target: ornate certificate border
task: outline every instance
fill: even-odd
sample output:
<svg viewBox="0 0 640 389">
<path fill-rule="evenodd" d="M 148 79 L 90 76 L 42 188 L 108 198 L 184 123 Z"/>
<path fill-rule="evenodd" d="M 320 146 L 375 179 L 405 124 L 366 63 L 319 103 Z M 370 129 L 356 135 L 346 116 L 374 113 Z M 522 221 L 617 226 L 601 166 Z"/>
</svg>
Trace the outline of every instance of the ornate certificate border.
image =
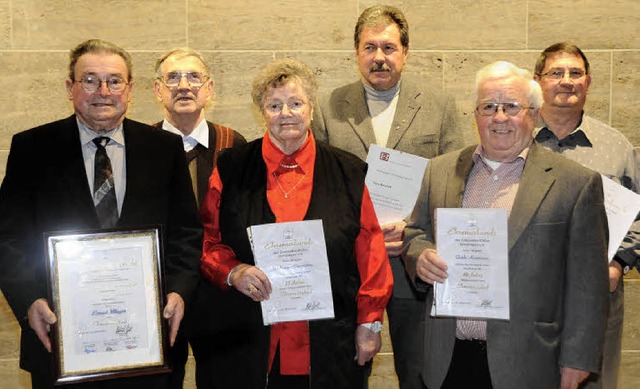
<svg viewBox="0 0 640 389">
<path fill-rule="evenodd" d="M 61 233 L 50 233 L 45 236 L 48 261 L 49 300 L 58 319 L 51 332 L 53 365 L 56 376 L 56 384 L 89 381 L 128 376 L 169 372 L 167 357 L 168 346 L 166 324 L 162 317 L 163 291 L 161 264 L 162 254 L 159 227 L 138 230 L 80 231 Z"/>
</svg>

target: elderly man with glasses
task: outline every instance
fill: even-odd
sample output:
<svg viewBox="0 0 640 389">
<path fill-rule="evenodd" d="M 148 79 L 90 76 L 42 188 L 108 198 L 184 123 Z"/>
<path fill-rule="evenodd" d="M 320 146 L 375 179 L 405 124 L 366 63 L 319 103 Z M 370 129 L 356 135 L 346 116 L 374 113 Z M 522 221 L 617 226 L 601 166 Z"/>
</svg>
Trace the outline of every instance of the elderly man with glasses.
<svg viewBox="0 0 640 389">
<path fill-rule="evenodd" d="M 51 360 L 52 343 L 48 331 L 58 320 L 47 297 L 46 264 L 44 233 L 52 232 L 86 230 L 99 231 L 115 228 L 131 230 L 158 224 L 163 231 L 164 267 L 167 295 L 163 315 L 169 322 L 170 345 L 174 343 L 184 312 L 198 282 L 202 232 L 198 218 L 195 198 L 191 190 L 187 166 L 179 137 L 165 132 L 160 134 L 150 126 L 125 118 L 133 86 L 130 54 L 111 42 L 94 39 L 79 44 L 70 53 L 69 78 L 66 82 L 69 99 L 73 102 L 74 114 L 64 119 L 43 125 L 14 135 L 0 192 L 0 286 L 21 326 L 20 367 L 30 372 L 32 388 L 52 388 L 56 379 Z M 168 373 L 74 384 L 72 388 L 168 388 Z"/>
<path fill-rule="evenodd" d="M 431 307 L 434 298 L 433 283 L 442 284 L 453 269 L 451 258 L 443 258 L 434 238 L 436 229 L 435 212 L 437 208 L 502 208 L 508 213 L 508 256 L 509 320 L 426 316 L 422 378 L 427 388 L 575 388 L 591 373 L 599 370 L 607 313 L 607 230 L 601 179 L 599 174 L 545 149 L 533 141 L 532 135 L 542 100 L 540 88 L 527 71 L 507 62 L 497 62 L 480 70 L 476 79 L 476 106 L 475 117 L 480 144 L 434 158 L 429 163 L 418 202 L 407 223 L 403 256 L 416 288 L 427 292 L 427 308 Z"/>
<path fill-rule="evenodd" d="M 584 53 L 577 46 L 564 42 L 551 45 L 541 53 L 535 66 L 535 78 L 542 88 L 544 104 L 541 110 L 539 127 L 535 139 L 543 146 L 602 174 L 636 193 L 640 193 L 640 157 L 636 150 L 623 134 L 608 125 L 585 114 L 584 109 L 586 98 L 591 82 L 590 65 Z M 623 276 L 634 266 L 638 267 L 640 256 L 640 221 L 637 217 L 609 265 L 610 308 L 601 374 L 594 377 L 583 387 L 594 388 L 616 389 L 621 357 L 622 332 L 624 311 Z"/>
<path fill-rule="evenodd" d="M 192 186 L 198 204 L 200 204 L 208 187 L 208 181 L 216 162 L 217 153 L 222 149 L 247 143 L 245 138 L 234 130 L 205 120 L 206 109 L 214 93 L 214 82 L 211 76 L 211 71 L 202 55 L 198 52 L 189 48 L 176 48 L 165 53 L 155 62 L 156 80 L 154 84 L 155 97 L 163 106 L 164 120 L 155 124 L 156 128 L 165 130 L 181 136 L 188 163 Z M 199 282 L 196 291 L 194 303 L 188 310 L 183 328 L 179 334 L 171 354 L 173 366 L 172 379 L 174 388 L 182 388 L 188 354 L 187 340 L 191 345 L 196 363 L 196 381 L 199 387 L 206 387 L 202 381 L 202 361 L 224 356 L 222 343 L 224 339 L 216 334 L 216 325 L 219 321 L 212 307 L 216 306 L 216 298 L 220 293 L 219 289 L 206 282 Z M 213 362 L 210 366 L 218 365 Z"/>
</svg>

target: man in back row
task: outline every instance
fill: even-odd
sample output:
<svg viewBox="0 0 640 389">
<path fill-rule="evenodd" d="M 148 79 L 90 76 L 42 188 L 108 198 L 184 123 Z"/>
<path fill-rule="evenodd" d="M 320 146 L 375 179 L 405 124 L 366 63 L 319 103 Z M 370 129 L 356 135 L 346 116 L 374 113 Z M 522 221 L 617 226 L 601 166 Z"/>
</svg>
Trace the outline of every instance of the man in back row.
<svg viewBox="0 0 640 389">
<path fill-rule="evenodd" d="M 567 43 L 557 43 L 546 48 L 541 54 L 535 65 L 535 78 L 541 86 L 545 103 L 541 110 L 540 121 L 535 140 L 543 146 L 602 174 L 636 193 L 640 193 L 640 157 L 634 148 L 624 135 L 607 125 L 585 114 L 584 107 L 591 82 L 591 76 L 589 62 L 584 54 L 577 46 Z M 601 375 L 592 376 L 584 388 L 616 389 L 621 356 L 621 347 L 624 307 L 623 276 L 632 266 L 637 266 L 640 255 L 640 220 L 636 219 L 609 266 L 610 296 L 610 304 Z"/>
<path fill-rule="evenodd" d="M 350 152 L 365 160 L 371 143 L 428 158 L 460 148 L 462 144 L 462 134 L 457 127 L 457 112 L 455 100 L 435 89 L 425 88 L 419 80 L 401 76 L 409 53 L 409 25 L 403 13 L 396 7 L 377 5 L 363 10 L 355 27 L 354 40 L 355 52 L 361 80 L 338 88 L 320 99 L 312 126 L 316 139 Z M 402 247 L 402 235 L 405 223 L 400 221 L 382 226 L 394 278 L 393 294 L 387 307 L 391 340 L 393 345 L 395 369 L 402 389 L 421 388 L 420 375 L 422 350 L 421 345 L 424 317 L 424 296 L 417 292 L 409 282 L 399 255 Z"/>
<path fill-rule="evenodd" d="M 192 186 L 198 204 L 200 204 L 208 187 L 208 180 L 216 164 L 217 153 L 222 149 L 247 143 L 245 138 L 230 128 L 205 120 L 206 108 L 214 93 L 214 83 L 210 69 L 202 55 L 198 52 L 189 48 L 178 48 L 166 52 L 156 61 L 154 90 L 156 98 L 163 106 L 164 120 L 155 124 L 155 127 L 181 136 L 188 163 Z M 214 358 L 224 358 L 217 343 L 223 341 L 215 332 L 216 324 L 220 320 L 216 316 L 216 298 L 221 292 L 209 283 L 201 280 L 197 286 L 193 304 L 189 309 L 182 329 L 171 351 L 173 388 L 182 388 L 188 354 L 187 339 L 191 345 L 196 363 L 196 384 L 200 387 L 209 387 L 203 380 L 215 374 L 202 375 L 202 361 Z M 208 363 L 207 366 L 216 366 L 221 364 Z"/>
</svg>

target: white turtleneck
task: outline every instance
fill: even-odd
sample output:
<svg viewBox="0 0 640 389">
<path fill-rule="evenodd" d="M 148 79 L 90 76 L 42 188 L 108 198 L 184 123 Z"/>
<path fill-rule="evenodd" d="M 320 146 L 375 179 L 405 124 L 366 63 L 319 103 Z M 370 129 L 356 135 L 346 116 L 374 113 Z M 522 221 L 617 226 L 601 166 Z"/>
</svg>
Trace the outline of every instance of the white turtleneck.
<svg viewBox="0 0 640 389">
<path fill-rule="evenodd" d="M 396 109 L 399 93 L 400 81 L 395 86 L 385 91 L 376 90 L 368 85 L 363 83 L 365 91 L 365 95 L 377 144 L 382 147 L 386 147 L 390 132 Z"/>
</svg>

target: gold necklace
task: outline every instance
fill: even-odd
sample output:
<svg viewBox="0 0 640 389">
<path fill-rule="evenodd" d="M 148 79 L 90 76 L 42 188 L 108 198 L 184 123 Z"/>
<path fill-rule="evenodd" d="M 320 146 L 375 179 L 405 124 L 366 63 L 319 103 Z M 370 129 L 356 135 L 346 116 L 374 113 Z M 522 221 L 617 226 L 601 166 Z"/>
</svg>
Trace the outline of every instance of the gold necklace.
<svg viewBox="0 0 640 389">
<path fill-rule="evenodd" d="M 289 198 L 289 194 L 301 183 L 306 176 L 305 172 L 302 177 L 289 191 L 285 191 L 280 183 L 278 179 L 278 176 L 273 171 L 273 175 L 279 188 L 282 192 L 286 200 L 287 199 Z"/>
</svg>

